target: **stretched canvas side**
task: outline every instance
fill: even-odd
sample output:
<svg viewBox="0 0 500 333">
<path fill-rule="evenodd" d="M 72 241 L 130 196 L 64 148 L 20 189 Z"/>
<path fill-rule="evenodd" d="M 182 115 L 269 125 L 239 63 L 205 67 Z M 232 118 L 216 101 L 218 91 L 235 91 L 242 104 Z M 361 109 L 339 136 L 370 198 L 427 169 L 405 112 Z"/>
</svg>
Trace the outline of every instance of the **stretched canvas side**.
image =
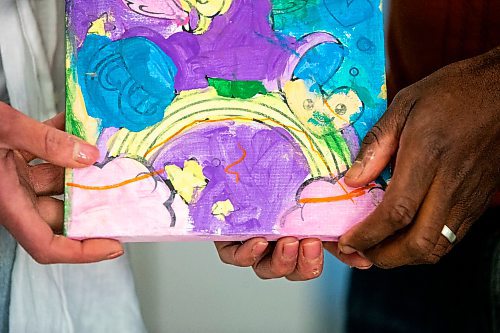
<svg viewBox="0 0 500 333">
<path fill-rule="evenodd" d="M 67 131 L 97 145 L 100 151 L 100 160 L 88 169 L 67 170 L 65 229 L 67 236 L 77 239 L 107 237 L 128 241 L 195 240 L 242 240 L 261 235 L 271 240 L 288 235 L 334 240 L 369 214 L 381 200 L 386 185 L 383 179 L 356 190 L 345 185 L 343 178 L 359 150 L 361 140 L 386 109 L 385 71 L 382 9 L 380 0 L 210 0 L 203 2 L 184 0 L 67 0 Z"/>
</svg>

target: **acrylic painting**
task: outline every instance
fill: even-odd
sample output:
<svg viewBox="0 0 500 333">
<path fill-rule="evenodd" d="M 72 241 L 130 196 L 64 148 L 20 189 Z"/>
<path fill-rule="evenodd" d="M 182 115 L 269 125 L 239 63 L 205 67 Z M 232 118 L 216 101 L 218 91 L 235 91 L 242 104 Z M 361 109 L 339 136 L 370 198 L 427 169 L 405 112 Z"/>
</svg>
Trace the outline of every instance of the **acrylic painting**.
<svg viewBox="0 0 500 333">
<path fill-rule="evenodd" d="M 349 188 L 342 179 L 358 153 L 362 139 L 386 109 L 385 69 L 382 7 L 381 0 L 67 0 L 67 103 L 67 131 L 99 147 L 100 159 L 90 168 L 66 171 L 65 233 L 75 239 L 110 237 L 125 241 L 197 240 L 242 240 L 261 235 L 271 240 L 290 235 L 334 240 L 369 214 L 381 200 L 386 184 L 384 178 L 362 188 Z"/>
</svg>

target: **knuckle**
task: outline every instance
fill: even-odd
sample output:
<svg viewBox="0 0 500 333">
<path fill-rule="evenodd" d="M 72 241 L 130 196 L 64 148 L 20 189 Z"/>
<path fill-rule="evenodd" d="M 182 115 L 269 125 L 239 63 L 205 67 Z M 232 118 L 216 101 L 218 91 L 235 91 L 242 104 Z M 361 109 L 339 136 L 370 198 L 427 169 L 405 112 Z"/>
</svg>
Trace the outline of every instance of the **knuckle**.
<svg viewBox="0 0 500 333">
<path fill-rule="evenodd" d="M 438 157 L 440 157 L 443 153 L 443 152 L 447 151 L 444 140 L 443 141 L 444 135 L 440 134 L 436 131 L 427 136 L 426 149 L 427 153 L 426 156 L 427 156 L 429 160 L 434 160 Z"/>
<path fill-rule="evenodd" d="M 399 91 L 395 96 L 392 103 L 398 106 L 403 107 L 410 104 L 414 99 L 415 91 L 414 93 L 414 88 L 413 86 L 409 86 Z"/>
<path fill-rule="evenodd" d="M 435 245 L 433 241 L 426 237 L 418 237 L 413 239 L 412 239 L 407 242 L 407 247 L 410 255 L 413 259 L 421 261 L 424 260 L 430 256 L 435 247 Z"/>
<path fill-rule="evenodd" d="M 381 129 L 380 125 L 376 125 L 370 129 L 364 138 L 362 142 L 363 145 L 370 145 L 376 143 L 378 144 L 379 142 L 379 137 L 383 134 L 383 130 Z"/>
<path fill-rule="evenodd" d="M 400 129 L 405 122 L 403 119 L 407 119 L 408 116 L 411 112 L 415 106 L 418 100 L 418 89 L 414 86 L 410 86 L 400 91 L 395 97 L 392 102 L 389 106 L 388 110 L 381 120 L 387 123 L 386 125 L 392 128 L 396 128 Z"/>
<path fill-rule="evenodd" d="M 44 142 L 43 140 L 44 146 L 44 151 L 47 156 L 53 156 L 59 153 L 60 147 L 61 142 L 60 137 L 56 131 L 49 128 L 48 127 L 44 134 Z"/>
<path fill-rule="evenodd" d="M 416 210 L 416 205 L 412 199 L 404 197 L 400 197 L 392 206 L 388 208 L 388 215 L 389 219 L 395 228 L 399 229 L 403 228 L 407 226 L 412 222 L 414 214 Z"/>
</svg>

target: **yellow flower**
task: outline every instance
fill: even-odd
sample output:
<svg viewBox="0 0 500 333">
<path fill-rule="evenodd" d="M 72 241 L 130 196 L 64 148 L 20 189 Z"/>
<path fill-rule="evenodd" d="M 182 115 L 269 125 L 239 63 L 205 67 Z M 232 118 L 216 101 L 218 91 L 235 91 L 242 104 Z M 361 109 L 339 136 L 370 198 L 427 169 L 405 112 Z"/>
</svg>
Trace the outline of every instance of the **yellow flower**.
<svg viewBox="0 0 500 333">
<path fill-rule="evenodd" d="M 181 0 L 181 5 L 183 10 L 189 13 L 193 10 L 197 11 L 199 18 L 197 27 L 194 28 L 193 33 L 196 34 L 202 34 L 209 30 L 211 24 L 214 17 L 225 14 L 229 9 L 232 3 L 232 0 Z"/>
</svg>

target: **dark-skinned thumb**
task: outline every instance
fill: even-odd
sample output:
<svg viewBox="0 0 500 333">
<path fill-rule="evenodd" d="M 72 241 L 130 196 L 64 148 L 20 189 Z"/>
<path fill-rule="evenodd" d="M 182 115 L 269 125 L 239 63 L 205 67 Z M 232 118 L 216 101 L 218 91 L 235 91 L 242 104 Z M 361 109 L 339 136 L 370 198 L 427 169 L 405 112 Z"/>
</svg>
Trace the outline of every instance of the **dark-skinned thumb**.
<svg viewBox="0 0 500 333">
<path fill-rule="evenodd" d="M 398 94 L 388 108 L 386 112 L 373 128 L 369 131 L 363 140 L 360 151 L 354 163 L 345 176 L 345 182 L 348 186 L 355 187 L 360 187 L 365 185 L 376 179 L 386 167 L 397 150 L 399 145 L 399 139 L 404 128 L 407 119 L 415 103 L 409 89 L 405 89 Z"/>
</svg>

